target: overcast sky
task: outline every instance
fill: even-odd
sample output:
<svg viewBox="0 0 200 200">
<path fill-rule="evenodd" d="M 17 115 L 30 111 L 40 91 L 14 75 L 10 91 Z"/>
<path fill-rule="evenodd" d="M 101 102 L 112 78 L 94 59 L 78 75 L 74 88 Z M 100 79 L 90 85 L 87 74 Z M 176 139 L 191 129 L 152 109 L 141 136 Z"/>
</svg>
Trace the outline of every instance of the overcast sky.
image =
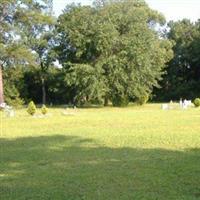
<svg viewBox="0 0 200 200">
<path fill-rule="evenodd" d="M 177 20 L 185 18 L 188 18 L 192 20 L 193 21 L 195 21 L 200 18 L 200 0 L 146 0 L 150 7 L 159 11 L 163 13 L 168 21 L 171 20 Z M 67 4 L 74 2 L 76 3 L 80 3 L 83 5 L 87 5 L 92 4 L 93 0 L 54 0 L 54 12 L 57 17 L 60 14 Z"/>
</svg>

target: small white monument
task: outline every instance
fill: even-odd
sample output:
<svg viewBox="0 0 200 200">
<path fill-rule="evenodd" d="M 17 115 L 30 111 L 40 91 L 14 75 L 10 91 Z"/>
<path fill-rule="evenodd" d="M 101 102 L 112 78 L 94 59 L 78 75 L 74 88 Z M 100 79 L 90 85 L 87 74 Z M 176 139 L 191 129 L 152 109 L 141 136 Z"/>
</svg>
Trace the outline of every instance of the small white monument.
<svg viewBox="0 0 200 200">
<path fill-rule="evenodd" d="M 161 108 L 163 109 L 161 110 L 169 110 L 169 105 L 167 104 L 162 104 Z"/>
<path fill-rule="evenodd" d="M 192 101 L 190 100 L 186 100 L 185 98 L 184 103 L 187 107 L 193 106 L 192 105 Z"/>
<path fill-rule="evenodd" d="M 169 109 L 172 109 L 170 110 L 174 109 L 174 104 L 172 100 L 171 100 L 169 104 Z"/>
<path fill-rule="evenodd" d="M 180 99 L 179 103 L 181 110 L 183 107 L 183 103 L 182 99 Z"/>
<path fill-rule="evenodd" d="M 186 100 L 186 98 L 183 102 L 181 99 L 182 103 L 182 106 L 180 102 L 180 107 L 183 109 L 189 109 L 187 108 L 192 106 L 192 101 L 190 100 Z"/>
<path fill-rule="evenodd" d="M 0 105 L 0 109 L 5 109 L 7 105 L 5 104 L 7 103 L 1 103 Z"/>
<path fill-rule="evenodd" d="M 15 115 L 15 113 L 12 107 L 7 105 L 6 105 L 4 109 L 5 109 L 6 116 L 9 117 L 14 117 Z"/>
</svg>

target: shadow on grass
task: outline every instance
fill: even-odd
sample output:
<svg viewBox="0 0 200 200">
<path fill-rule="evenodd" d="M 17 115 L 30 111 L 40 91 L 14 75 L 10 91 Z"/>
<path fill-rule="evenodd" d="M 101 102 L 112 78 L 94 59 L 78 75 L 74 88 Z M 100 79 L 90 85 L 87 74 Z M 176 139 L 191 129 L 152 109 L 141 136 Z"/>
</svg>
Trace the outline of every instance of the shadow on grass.
<svg viewBox="0 0 200 200">
<path fill-rule="evenodd" d="M 172 151 L 161 149 L 108 148 L 99 145 L 93 140 L 76 137 L 70 137 L 58 135 L 50 137 L 36 137 L 22 138 L 14 140 L 1 139 L 0 144 L 1 149 L 0 178 L 0 196 L 2 200 L 21 200 L 40 199 L 44 200 L 49 199 L 55 200 L 59 199 L 68 200 L 119 200 L 140 199 L 149 200 L 164 200 L 168 199 L 185 200 L 191 200 L 200 199 L 200 149 L 188 149 L 184 151 Z"/>
</svg>

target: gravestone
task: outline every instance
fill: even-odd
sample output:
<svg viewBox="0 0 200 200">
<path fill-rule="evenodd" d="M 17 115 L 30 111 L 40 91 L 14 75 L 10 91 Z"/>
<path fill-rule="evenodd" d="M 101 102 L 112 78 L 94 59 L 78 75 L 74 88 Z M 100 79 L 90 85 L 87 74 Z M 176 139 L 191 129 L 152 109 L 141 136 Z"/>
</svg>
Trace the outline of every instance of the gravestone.
<svg viewBox="0 0 200 200">
<path fill-rule="evenodd" d="M 179 103 L 181 110 L 183 107 L 183 103 L 182 99 L 180 99 Z"/>
<path fill-rule="evenodd" d="M 0 105 L 0 109 L 5 109 L 6 107 L 6 103 L 1 103 Z"/>
<path fill-rule="evenodd" d="M 15 113 L 12 107 L 8 106 L 6 106 L 5 109 L 4 109 L 7 117 L 14 117 L 15 115 Z"/>
<path fill-rule="evenodd" d="M 168 110 L 169 109 L 169 105 L 167 104 L 162 104 L 161 108 L 163 109 L 161 110 Z"/>
</svg>

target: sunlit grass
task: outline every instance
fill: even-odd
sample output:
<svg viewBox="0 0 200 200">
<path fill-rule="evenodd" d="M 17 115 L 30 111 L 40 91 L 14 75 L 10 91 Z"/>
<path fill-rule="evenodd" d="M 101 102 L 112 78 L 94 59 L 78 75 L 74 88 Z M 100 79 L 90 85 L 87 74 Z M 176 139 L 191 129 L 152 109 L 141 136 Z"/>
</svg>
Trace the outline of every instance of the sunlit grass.
<svg viewBox="0 0 200 200">
<path fill-rule="evenodd" d="M 49 115 L 41 118 L 39 110 L 36 117 L 29 116 L 25 109 L 16 111 L 16 117 L 8 118 L 1 112 L 1 123 L 2 129 L 1 133 L 0 196 L 4 199 L 62 199 L 66 200 L 97 199 L 107 200 L 122 199 L 164 199 L 183 199 L 187 200 L 200 199 L 200 110 L 193 108 L 186 110 L 180 110 L 176 104 L 174 110 L 161 110 L 160 104 L 149 104 L 143 107 L 113 108 L 70 109 L 66 110 L 60 109 L 49 109 Z"/>
</svg>

